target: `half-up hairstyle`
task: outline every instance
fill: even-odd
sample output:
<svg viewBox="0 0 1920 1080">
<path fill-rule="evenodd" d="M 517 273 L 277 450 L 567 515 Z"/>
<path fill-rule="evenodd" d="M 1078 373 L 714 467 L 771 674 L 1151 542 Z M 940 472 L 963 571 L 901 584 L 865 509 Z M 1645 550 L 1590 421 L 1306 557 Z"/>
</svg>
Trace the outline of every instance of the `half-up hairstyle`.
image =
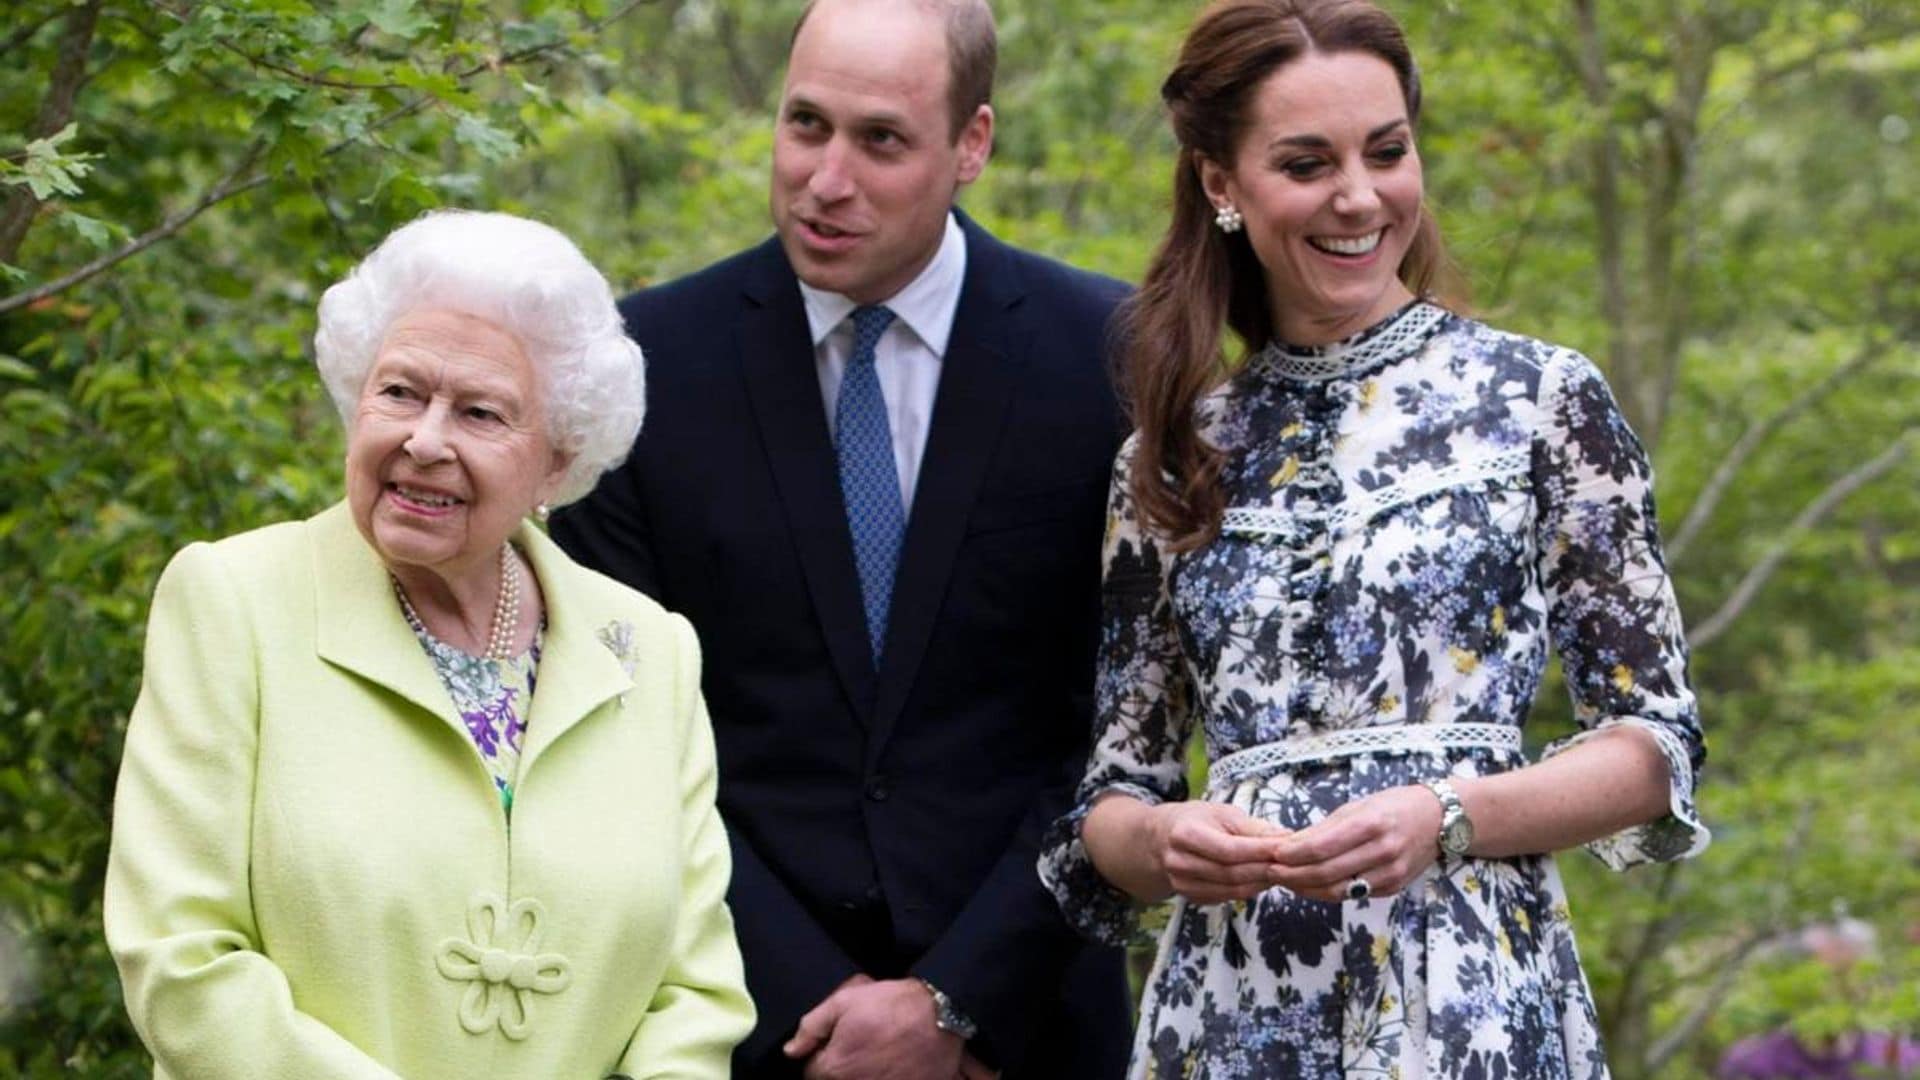
<svg viewBox="0 0 1920 1080">
<path fill-rule="evenodd" d="M 1357 52 L 1377 56 L 1393 67 L 1403 92 L 1409 123 L 1418 124 L 1421 100 L 1420 79 L 1402 30 L 1392 17 L 1366 0 L 1218 0 L 1203 11 L 1183 42 L 1176 65 L 1160 90 L 1180 150 L 1175 166 L 1172 219 L 1139 288 L 1125 309 L 1121 385 L 1138 437 L 1129 491 L 1144 521 L 1176 552 L 1200 546 L 1216 536 L 1225 504 L 1219 481 L 1223 457 L 1199 432 L 1194 408 L 1227 374 L 1221 329 L 1229 328 L 1247 353 L 1262 348 L 1275 336 L 1263 271 L 1245 234 L 1222 233 L 1213 223 L 1215 209 L 1199 180 L 1202 160 L 1230 166 L 1249 120 L 1256 92 L 1268 76 L 1307 53 Z M 1424 210 L 1397 275 L 1417 295 L 1426 295 L 1448 264 L 1433 216 Z"/>
</svg>

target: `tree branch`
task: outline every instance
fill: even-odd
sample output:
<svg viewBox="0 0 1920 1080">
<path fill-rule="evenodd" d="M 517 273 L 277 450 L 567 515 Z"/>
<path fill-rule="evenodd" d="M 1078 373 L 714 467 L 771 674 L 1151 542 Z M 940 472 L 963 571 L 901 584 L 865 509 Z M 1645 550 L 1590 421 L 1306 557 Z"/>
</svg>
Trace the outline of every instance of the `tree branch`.
<svg viewBox="0 0 1920 1080">
<path fill-rule="evenodd" d="M 1713 33 L 1711 21 L 1676 7 L 1670 15 L 1671 71 L 1674 83 L 1670 102 L 1656 110 L 1658 132 L 1650 156 L 1643 214 L 1643 312 L 1639 324 L 1644 327 L 1641 385 L 1627 389 L 1640 396 L 1640 436 L 1651 449 L 1660 441 L 1677 374 L 1687 322 L 1689 292 L 1682 277 L 1693 231 L 1676 227 L 1691 190 L 1699 137 L 1698 126 L 1718 51 L 1725 43 Z"/>
<path fill-rule="evenodd" d="M 1769 940 L 1773 932 L 1772 925 L 1767 925 L 1756 929 L 1740 939 L 1731 953 L 1716 964 L 1713 981 L 1688 1015 L 1659 1036 L 1645 1054 L 1645 1070 L 1648 1075 L 1657 1075 L 1663 1065 L 1688 1044 L 1717 1012 L 1735 986 L 1735 982 L 1754 953 Z"/>
<path fill-rule="evenodd" d="M 79 89 L 85 80 L 87 62 L 103 0 L 91 0 L 83 6 L 70 8 L 47 90 L 27 141 L 53 135 L 65 128 L 71 118 Z M 36 215 L 41 202 L 26 185 L 17 185 L 9 192 L 0 215 L 0 263 L 11 263 Z"/>
<path fill-rule="evenodd" d="M 239 164 L 190 206 L 169 216 L 158 225 L 111 252 L 104 254 L 61 277 L 31 289 L 0 299 L 0 316 L 57 294 L 90 279 L 176 233 L 206 210 L 219 203 L 266 183 L 274 174 L 263 173 L 244 180 L 241 176 L 251 170 L 265 145 L 263 140 L 256 140 Z"/>
<path fill-rule="evenodd" d="M 1685 519 L 1665 547 L 1669 563 L 1677 563 L 1705 527 L 1739 471 L 1776 432 L 1812 408 L 1850 380 L 1887 355 L 1892 346 L 1885 340 L 1868 343 L 1854 356 L 1770 416 L 1748 428 L 1722 457 L 1706 484 L 1689 508 Z"/>
<path fill-rule="evenodd" d="M 1772 879 L 1768 908 L 1763 918 L 1739 940 L 1729 955 L 1714 965 L 1715 975 L 1709 988 L 1688 1015 L 1656 1039 L 1645 1055 L 1645 1072 L 1650 1075 L 1658 1074 L 1664 1065 L 1690 1043 L 1714 1016 L 1735 987 L 1735 981 L 1750 959 L 1777 935 L 1784 921 L 1791 894 L 1791 871 L 1801 862 L 1810 836 L 1813 816 L 1811 806 L 1802 806 L 1798 812 L 1794 829 L 1783 849 Z"/>
<path fill-rule="evenodd" d="M 25 22 L 0 42 L 0 57 L 3 57 L 29 40 L 45 25 L 64 12 L 63 8 L 56 7 L 34 19 Z"/>
<path fill-rule="evenodd" d="M 223 38 L 217 39 L 222 47 L 245 60 L 252 66 L 270 71 L 303 84 L 322 88 L 355 91 L 398 90 L 409 89 L 405 85 L 391 82 L 356 82 L 329 78 L 277 63 L 241 48 L 236 44 Z"/>
<path fill-rule="evenodd" d="M 715 14 L 715 31 L 723 50 L 734 87 L 736 104 L 743 108 L 759 109 L 765 101 L 766 86 L 759 69 L 749 58 L 740 40 L 738 20 L 731 8 L 723 6 Z"/>
<path fill-rule="evenodd" d="M 1821 521 L 1851 494 L 1889 471 L 1905 458 L 1916 435 L 1920 435 L 1920 425 L 1903 430 L 1881 453 L 1837 479 L 1803 509 L 1762 559 L 1746 574 L 1729 597 L 1713 615 L 1696 625 L 1688 637 L 1689 646 L 1697 650 L 1723 634 L 1742 613 L 1784 560 L 1799 537 Z"/>
<path fill-rule="evenodd" d="M 185 209 L 167 217 L 162 222 L 113 251 L 103 255 L 58 278 L 27 290 L 0 298 L 0 316 L 58 294 L 92 278 L 178 232 L 208 208 L 263 185 L 277 177 L 272 170 L 245 177 L 267 145 L 260 139 L 249 148 L 238 165 Z M 323 151 L 321 157 L 330 157 L 366 139 L 394 122 L 419 112 L 437 99 L 433 95 L 423 94 L 368 125 L 362 135 L 338 141 Z M 562 40 L 533 46 L 476 63 L 455 76 L 463 82 L 485 72 L 496 72 L 561 47 Z M 597 34 L 611 24 L 651 0 L 631 0 L 588 27 L 588 32 Z"/>
<path fill-rule="evenodd" d="M 1645 1009 L 1639 989 L 1647 974 L 1647 966 L 1663 947 L 1667 934 L 1680 917 L 1677 907 L 1668 902 L 1676 886 L 1682 863 L 1668 862 L 1657 867 L 1658 878 L 1654 889 L 1655 909 L 1662 913 L 1646 921 L 1622 964 L 1620 982 L 1606 1015 L 1612 1018 L 1614 1027 L 1605 1033 L 1608 1039 L 1619 1045 L 1620 1028 L 1630 1023 L 1636 1027 L 1644 1026 L 1634 1008 Z M 1626 1040 L 1627 1045 L 1639 1040 Z"/>
<path fill-rule="evenodd" d="M 1589 145 L 1591 174 L 1589 188 L 1594 209 L 1603 310 L 1609 328 L 1608 367 L 1635 429 L 1644 427 L 1639 411 L 1641 377 L 1625 279 L 1624 226 L 1619 186 L 1620 152 L 1611 117 L 1614 90 L 1606 68 L 1605 43 L 1595 10 L 1596 0 L 1572 0 L 1578 43 L 1578 70 L 1595 126 Z"/>
<path fill-rule="evenodd" d="M 1843 40 L 1821 43 L 1800 56 L 1774 67 L 1757 64 L 1748 85 L 1748 93 L 1756 92 L 1798 73 L 1817 67 L 1822 61 L 1835 56 L 1850 56 L 1901 42 L 1920 33 L 1920 23 L 1891 25 L 1861 32 Z"/>
</svg>

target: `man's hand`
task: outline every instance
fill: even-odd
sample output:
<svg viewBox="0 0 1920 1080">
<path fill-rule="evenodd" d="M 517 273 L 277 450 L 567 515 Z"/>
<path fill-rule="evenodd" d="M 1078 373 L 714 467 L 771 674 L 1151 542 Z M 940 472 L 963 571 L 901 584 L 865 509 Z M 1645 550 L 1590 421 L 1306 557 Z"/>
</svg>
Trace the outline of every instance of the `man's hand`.
<svg viewBox="0 0 1920 1080">
<path fill-rule="evenodd" d="M 809 1080 L 952 1080 L 963 1075 L 963 1063 L 976 1070 L 964 1074 L 969 1077 L 993 1075 L 965 1053 L 962 1039 L 935 1026 L 933 999 L 917 979 L 875 981 L 861 974 L 849 979 L 800 1020 L 796 1034 L 783 1048 L 788 1058 L 807 1059 L 803 1075 Z"/>
</svg>

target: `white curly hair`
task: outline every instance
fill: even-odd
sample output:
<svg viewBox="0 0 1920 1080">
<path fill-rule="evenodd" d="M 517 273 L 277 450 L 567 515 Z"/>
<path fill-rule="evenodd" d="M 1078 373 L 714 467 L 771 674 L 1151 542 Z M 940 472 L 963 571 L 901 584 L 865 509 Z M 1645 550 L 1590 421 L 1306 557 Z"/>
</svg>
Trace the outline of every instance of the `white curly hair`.
<svg viewBox="0 0 1920 1080">
<path fill-rule="evenodd" d="M 362 389 L 392 322 L 411 311 L 434 307 L 476 316 L 498 325 L 518 339 L 542 384 L 549 440 L 573 458 L 551 504 L 562 505 L 588 494 L 602 473 L 624 461 L 640 429 L 645 406 L 644 363 L 639 346 L 627 337 L 608 282 L 567 237 L 550 226 L 505 213 L 439 209 L 397 229 L 321 299 L 314 343 L 317 368 L 344 422 L 351 430 Z"/>
</svg>

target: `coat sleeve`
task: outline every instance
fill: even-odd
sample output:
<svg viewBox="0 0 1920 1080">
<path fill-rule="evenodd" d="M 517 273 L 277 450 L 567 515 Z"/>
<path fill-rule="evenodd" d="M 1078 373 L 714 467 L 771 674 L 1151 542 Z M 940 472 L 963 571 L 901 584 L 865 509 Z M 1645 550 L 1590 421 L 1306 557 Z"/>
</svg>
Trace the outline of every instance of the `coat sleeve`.
<svg viewBox="0 0 1920 1080">
<path fill-rule="evenodd" d="M 620 1072 L 634 1080 L 722 1078 L 728 1075 L 730 1053 L 754 1026 L 755 1008 L 748 995 L 733 923 L 726 901 L 730 870 L 728 840 L 715 804 L 717 777 L 713 737 L 700 689 L 698 644 L 690 624 L 676 615 L 673 620 L 679 674 L 677 715 L 683 718 L 680 810 L 683 880 L 671 956 L 648 1010 L 621 1060 Z"/>
<path fill-rule="evenodd" d="M 752 958 L 747 981 L 761 1021 L 737 1054 L 746 1065 L 782 1060 L 779 1047 L 792 1033 L 800 1017 L 859 970 L 738 831 L 721 833 L 731 852 L 730 906 L 742 953 Z M 607 474 L 588 496 L 554 514 L 549 534 L 567 553 L 586 566 L 604 572 L 672 608 L 677 599 L 657 573 L 645 499 L 640 496 L 638 470 L 646 452 L 648 436 L 644 431 L 627 463 Z M 712 742 L 703 708 L 700 737 Z"/>
<path fill-rule="evenodd" d="M 1629 725 L 1649 733 L 1666 759 L 1670 780 L 1669 811 L 1659 819 L 1596 840 L 1585 846 L 1614 870 L 1698 854 L 1711 839 L 1694 802 L 1705 746 L 1696 701 L 1687 679 L 1688 654 L 1677 603 L 1661 550 L 1654 507 L 1652 472 L 1642 446 L 1628 426 L 1600 372 L 1583 355 L 1559 349 L 1545 369 L 1541 394 L 1544 422 L 1534 445 L 1535 538 L 1553 642 L 1561 659 L 1580 731 L 1545 748 L 1546 757 L 1557 754 L 1604 729 Z"/>
<path fill-rule="evenodd" d="M 256 643 L 214 547 L 194 544 L 175 557 L 157 585 L 146 638 L 143 687 L 131 717 L 117 787 L 104 904 L 105 929 L 133 1024 L 161 1070 L 170 1075 L 205 1080 L 280 1078 L 327 1080 L 393 1080 L 396 1076 L 320 1021 L 296 1008 L 286 975 L 260 949 L 250 890 L 250 839 L 257 739 Z"/>
</svg>

